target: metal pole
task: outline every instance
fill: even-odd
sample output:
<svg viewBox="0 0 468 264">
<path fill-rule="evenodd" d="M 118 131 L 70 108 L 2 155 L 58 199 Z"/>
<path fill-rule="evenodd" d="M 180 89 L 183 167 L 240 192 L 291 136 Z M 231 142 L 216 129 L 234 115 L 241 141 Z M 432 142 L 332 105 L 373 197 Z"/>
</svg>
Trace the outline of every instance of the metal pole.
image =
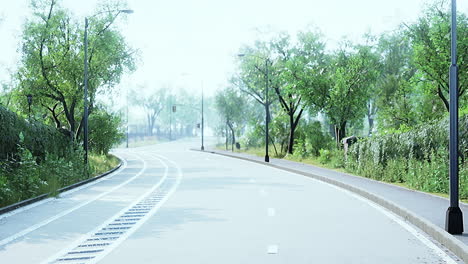
<svg viewBox="0 0 468 264">
<path fill-rule="evenodd" d="M 84 130 L 83 128 L 84 134 L 84 150 L 85 154 L 84 158 L 84 162 L 87 167 L 88 164 L 88 58 L 87 54 L 88 44 L 88 35 L 87 37 L 88 31 L 87 33 L 88 27 L 88 19 L 86 16 L 85 21 L 84 42 L 84 118 Z"/>
<path fill-rule="evenodd" d="M 266 150 L 265 157 L 265 162 L 269 162 L 269 154 L 268 150 L 269 142 L 269 104 L 268 91 L 269 87 L 268 78 L 268 58 L 265 58 L 265 67 L 266 75 L 265 73 L 266 79 L 266 93 L 265 98 L 266 98 L 265 102 L 266 120 L 266 131 L 265 136 L 266 134 L 265 141 L 266 147 L 265 152 Z"/>
<path fill-rule="evenodd" d="M 456 8 L 456 0 L 452 0 L 451 27 L 451 63 L 449 75 L 450 103 L 449 107 L 450 117 L 450 121 L 449 160 L 450 193 L 450 206 L 447 210 L 446 215 L 446 221 L 445 230 L 451 234 L 463 234 L 463 219 L 462 212 L 459 206 L 459 192 L 458 188 L 459 183 L 458 174 L 459 170 L 458 153 L 458 80 L 457 53 Z"/>
<path fill-rule="evenodd" d="M 126 148 L 130 147 L 129 146 L 129 122 L 128 105 L 128 85 L 126 88 Z"/>
<path fill-rule="evenodd" d="M 172 141 L 172 110 L 173 112 L 172 107 L 172 98 L 171 96 L 170 103 L 170 130 L 169 141 Z"/>
<path fill-rule="evenodd" d="M 201 112 L 202 116 L 201 123 L 201 150 L 204 151 L 204 99 L 203 86 L 203 82 L 202 84 L 202 99 Z"/>
</svg>

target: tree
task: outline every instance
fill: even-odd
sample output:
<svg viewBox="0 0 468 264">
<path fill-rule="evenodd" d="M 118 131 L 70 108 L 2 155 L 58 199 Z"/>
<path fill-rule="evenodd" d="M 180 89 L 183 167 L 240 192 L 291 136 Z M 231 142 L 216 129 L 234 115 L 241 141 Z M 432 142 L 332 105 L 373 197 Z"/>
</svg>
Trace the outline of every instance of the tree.
<svg viewBox="0 0 468 264">
<path fill-rule="evenodd" d="M 119 128 L 121 125 L 121 120 L 120 116 L 107 112 L 102 106 L 95 107 L 95 113 L 91 115 L 89 120 L 90 124 L 89 143 L 90 149 L 95 152 L 101 154 L 107 154 L 112 147 L 116 144 L 122 141 L 125 137 L 125 135 Z"/>
<path fill-rule="evenodd" d="M 225 121 L 226 125 L 229 129 L 231 133 L 232 141 L 231 139 L 232 146 L 232 150 L 234 149 L 233 146 L 236 142 L 236 133 L 244 126 L 245 118 L 244 111 L 243 111 L 246 106 L 246 100 L 234 87 L 228 87 L 216 93 L 215 98 L 216 108 Z M 226 142 L 227 140 L 227 132 L 226 135 Z"/>
<path fill-rule="evenodd" d="M 295 132 L 306 106 L 306 99 L 312 109 L 318 109 L 324 107 L 326 82 L 324 73 L 326 65 L 325 45 L 320 39 L 320 34 L 311 32 L 300 32 L 298 35 L 298 41 L 296 45 L 291 45 L 289 36 L 283 35 L 271 43 L 277 59 L 273 68 L 277 73 L 278 78 L 274 79 L 271 86 L 274 88 L 282 109 L 288 117 L 289 125 L 288 148 L 288 153 L 293 155 L 294 147 Z"/>
<path fill-rule="evenodd" d="M 84 25 L 76 22 L 70 13 L 59 6 L 57 0 L 40 0 L 32 2 L 34 17 L 24 25 L 22 40 L 22 56 L 18 74 L 20 94 L 31 93 L 43 108 L 57 128 L 65 127 L 75 140 L 79 137 L 83 124 L 83 60 L 84 56 L 83 47 L 83 39 Z M 134 70 L 134 52 L 126 44 L 122 35 L 115 29 L 111 27 L 118 13 L 108 11 L 98 16 L 90 17 L 89 34 L 89 52 L 88 56 L 89 72 L 89 114 L 93 113 L 96 102 L 96 95 L 110 93 L 115 84 L 119 83 L 121 77 L 125 70 Z M 121 9 L 120 6 L 105 6 L 103 11 Z"/>
<path fill-rule="evenodd" d="M 131 99 L 133 104 L 143 107 L 144 111 L 145 111 L 149 136 L 152 136 L 156 121 L 157 118 L 166 105 L 168 96 L 168 88 L 161 88 L 154 91 L 149 95 L 145 95 L 140 93 L 132 92 L 133 95 Z"/>
<path fill-rule="evenodd" d="M 374 96 L 372 102 L 373 106 L 378 112 L 377 118 L 379 122 L 379 128 L 385 128 L 398 129 L 402 126 L 413 127 L 417 122 L 414 110 L 414 101 L 416 90 L 413 88 L 419 84 L 414 82 L 416 70 L 412 62 L 412 52 L 410 40 L 403 31 L 396 31 L 392 33 L 381 34 L 377 44 L 377 51 L 380 56 L 380 60 L 379 75 L 376 81 L 373 91 Z M 369 122 L 371 131 L 371 122 Z"/>
<path fill-rule="evenodd" d="M 421 80 L 430 83 L 428 87 L 431 93 L 438 96 L 443 103 L 447 111 L 449 111 L 449 102 L 448 98 L 449 88 L 449 67 L 451 63 L 451 40 L 450 13 L 448 7 L 448 1 L 437 1 L 437 2 L 428 8 L 416 23 L 408 26 L 408 33 L 412 40 L 413 48 L 414 62 L 419 71 L 422 73 Z M 459 69 L 459 96 L 461 100 L 467 88 L 468 80 L 468 62 L 468 19 L 466 15 L 461 13 L 457 15 L 457 41 L 458 51 L 457 58 Z"/>
<path fill-rule="evenodd" d="M 346 134 L 346 127 L 349 122 L 362 119 L 365 115 L 367 106 L 366 104 L 369 99 L 369 90 L 376 78 L 376 69 L 378 65 L 378 57 L 372 53 L 370 47 L 362 46 L 352 46 L 346 43 L 335 53 L 332 65 L 334 69 L 331 78 L 332 82 L 327 93 L 328 98 L 327 103 L 324 109 L 326 113 L 335 127 L 335 138 L 338 147 L 342 139 Z"/>
</svg>

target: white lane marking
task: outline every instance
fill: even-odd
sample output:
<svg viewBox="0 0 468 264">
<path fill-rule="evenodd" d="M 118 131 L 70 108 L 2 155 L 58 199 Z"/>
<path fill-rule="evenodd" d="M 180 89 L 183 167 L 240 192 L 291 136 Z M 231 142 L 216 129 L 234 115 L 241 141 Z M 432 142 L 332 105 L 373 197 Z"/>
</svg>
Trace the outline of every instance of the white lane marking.
<svg viewBox="0 0 468 264">
<path fill-rule="evenodd" d="M 273 208 L 268 208 L 268 216 L 272 217 L 276 215 L 276 210 Z"/>
<path fill-rule="evenodd" d="M 267 249 L 267 254 L 278 254 L 278 245 L 269 245 Z"/>
<path fill-rule="evenodd" d="M 108 225 L 144 199 L 155 190 L 161 186 L 163 182 L 167 179 L 169 168 L 165 162 L 160 159 L 156 159 L 165 167 L 165 171 L 163 177 L 158 181 L 159 182 L 135 200 L 135 201 L 125 208 L 124 208 L 114 215 L 106 220 L 100 225 L 91 231 L 82 236 L 76 240 L 64 249 L 45 260 L 40 264 L 52 263 L 56 261 L 60 258 L 66 255 L 81 244 L 88 238 L 92 237 L 92 235 L 96 233 Z M 142 225 L 147 220 L 148 216 L 153 215 L 156 208 L 157 208 L 161 205 L 156 205 L 151 211 L 136 224 L 117 240 L 112 243 L 117 243 L 119 244 L 124 240 L 132 233 Z M 111 250 L 107 248 L 104 252 Z M 163 203 L 164 199 L 158 203 Z M 110 249 L 113 246 L 109 246 Z M 103 252 L 98 254 L 104 254 Z"/>
<path fill-rule="evenodd" d="M 443 250 L 433 242 L 420 233 L 422 232 L 419 231 L 399 216 L 372 201 L 350 191 L 329 183 L 318 180 L 313 178 L 308 178 L 314 181 L 324 184 L 341 191 L 367 204 L 380 212 L 399 225 L 406 230 L 415 237 L 421 242 L 429 248 L 432 249 L 435 254 L 443 259 L 445 263 L 452 264 L 459 264 L 452 258 Z M 288 174 L 299 176 L 303 176 L 303 175 L 290 172 L 282 170 L 277 168 L 271 167 L 272 168 Z"/>
<path fill-rule="evenodd" d="M 92 182 L 88 183 L 76 188 L 67 191 L 60 194 L 60 198 L 71 194 L 82 189 L 87 188 L 100 182 L 109 179 L 113 177 L 127 167 L 127 161 L 119 156 L 120 157 L 123 162 L 122 166 L 117 170 L 111 174 L 107 176 Z M 51 201 L 55 200 L 57 198 L 51 197 L 20 208 L 14 210 L 10 212 L 0 215 L 0 220 L 14 215 L 31 209 Z M 118 156 L 115 153 L 113 154 L 117 156 Z"/>
<path fill-rule="evenodd" d="M 177 169 L 178 176 L 175 183 L 170 190 L 162 200 L 145 216 L 131 229 L 128 231 L 111 245 L 101 254 L 97 257 L 91 260 L 88 264 L 93 264 L 98 262 L 101 260 L 116 248 L 132 234 L 152 216 L 156 213 L 175 191 L 177 189 L 181 182 L 183 175 L 181 168 L 173 161 L 165 157 L 160 155 L 155 155 L 168 161 L 174 165 Z"/>
<path fill-rule="evenodd" d="M 38 229 L 64 216 L 69 214 L 78 209 L 89 204 L 89 203 L 93 202 L 114 191 L 129 183 L 141 175 L 146 169 L 146 163 L 144 159 L 140 159 L 143 161 L 143 168 L 135 175 L 124 182 L 105 192 L 89 200 L 69 209 L 58 214 L 30 227 L 19 232 L 4 239 L 0 240 L 0 247 L 29 233 Z"/>
</svg>

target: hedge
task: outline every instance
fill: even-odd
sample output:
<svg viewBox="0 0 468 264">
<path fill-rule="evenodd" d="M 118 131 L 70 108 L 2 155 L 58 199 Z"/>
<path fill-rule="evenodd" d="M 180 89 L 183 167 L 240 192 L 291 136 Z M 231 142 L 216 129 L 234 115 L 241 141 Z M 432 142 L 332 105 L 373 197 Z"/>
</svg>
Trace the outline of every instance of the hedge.
<svg viewBox="0 0 468 264">
<path fill-rule="evenodd" d="M 62 157 L 66 156 L 70 149 L 71 145 L 71 139 L 67 137 L 57 129 L 53 127 L 45 125 L 39 122 L 30 122 L 19 117 L 14 113 L 8 110 L 4 107 L 0 105 L 0 160 L 6 160 L 14 157 L 18 155 L 21 133 L 24 137 L 23 147 L 29 149 L 35 158 L 44 159 L 46 154 L 47 153 Z"/>
<path fill-rule="evenodd" d="M 405 183 L 410 187 L 423 191 L 444 193 L 448 193 L 448 163 L 449 123 L 448 119 L 445 119 L 418 127 L 408 132 L 374 136 L 363 139 L 351 146 L 347 154 L 346 167 L 350 171 L 363 176 L 379 180 Z M 459 141 L 460 169 L 460 198 L 468 199 L 468 150 L 468 114 L 459 119 Z"/>
</svg>

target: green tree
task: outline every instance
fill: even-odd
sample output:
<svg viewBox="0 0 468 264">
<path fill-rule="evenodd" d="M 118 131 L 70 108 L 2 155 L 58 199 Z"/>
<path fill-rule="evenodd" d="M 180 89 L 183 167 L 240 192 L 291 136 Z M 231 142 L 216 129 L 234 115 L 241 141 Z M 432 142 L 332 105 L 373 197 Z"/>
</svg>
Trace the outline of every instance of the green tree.
<svg viewBox="0 0 468 264">
<path fill-rule="evenodd" d="M 413 48 L 414 62 L 418 70 L 421 71 L 421 80 L 430 84 L 426 86 L 431 94 L 438 96 L 443 103 L 447 111 L 449 110 L 449 102 L 448 98 L 449 88 L 449 67 L 451 63 L 451 38 L 450 14 L 447 0 L 440 0 L 427 8 L 423 15 L 419 18 L 417 22 L 408 26 L 408 33 L 412 40 Z M 457 44 L 458 48 L 457 61 L 459 68 L 459 92 L 460 100 L 464 100 L 464 95 L 467 88 L 468 80 L 468 44 L 468 19 L 466 14 L 459 13 L 457 16 Z"/>
<path fill-rule="evenodd" d="M 142 107 L 145 111 L 148 130 L 148 135 L 152 137 L 154 128 L 155 128 L 156 120 L 167 103 L 168 91 L 168 87 L 164 87 L 153 91 L 150 95 L 141 94 L 141 93 L 132 92 L 131 100 L 134 105 Z M 140 89 L 144 89 L 141 86 Z"/>
<path fill-rule="evenodd" d="M 244 109 L 246 106 L 246 98 L 239 93 L 234 87 L 228 87 L 218 92 L 215 96 L 215 102 L 217 110 L 225 121 L 226 125 L 229 129 L 231 133 L 232 140 L 231 141 L 233 151 L 233 146 L 236 142 L 236 132 L 239 132 L 245 124 L 245 120 Z M 227 132 L 226 135 L 226 142 L 227 140 Z"/>
<path fill-rule="evenodd" d="M 272 48 L 275 52 L 276 61 L 273 68 L 276 72 L 277 78 L 275 78 L 272 84 L 278 98 L 281 108 L 288 117 L 289 128 L 287 150 L 288 154 L 293 154 L 294 146 L 295 132 L 306 107 L 307 107 L 306 101 L 311 109 L 319 109 L 324 107 L 325 97 L 327 85 L 325 71 L 326 65 L 325 44 L 321 40 L 320 34 L 312 32 L 300 32 L 298 35 L 298 42 L 293 46 L 288 35 L 282 35 L 277 39 L 272 41 Z"/>
<path fill-rule="evenodd" d="M 353 121 L 360 120 L 366 115 L 367 103 L 369 99 L 369 91 L 376 78 L 376 69 L 378 65 L 378 57 L 372 52 L 370 47 L 362 46 L 352 46 L 348 43 L 343 46 L 335 53 L 332 65 L 333 66 L 332 79 L 333 81 L 327 93 L 328 99 L 324 110 L 330 119 L 331 123 L 335 126 L 335 138 L 338 147 L 340 145 L 341 139 L 345 137 L 347 124 Z"/>
<path fill-rule="evenodd" d="M 377 50 L 380 56 L 381 65 L 376 83 L 373 92 L 374 96 L 373 105 L 378 112 L 377 118 L 380 129 L 398 129 L 402 126 L 413 127 L 417 122 L 417 116 L 414 110 L 414 99 L 417 92 L 413 87 L 419 85 L 414 82 L 416 70 L 412 62 L 412 52 L 410 40 L 406 35 L 404 31 L 395 31 L 397 32 L 382 34 L 379 39 L 377 46 Z"/>
<path fill-rule="evenodd" d="M 115 114 L 109 113 L 102 107 L 98 106 L 95 110 L 94 114 L 90 116 L 89 123 L 89 146 L 92 151 L 101 154 L 108 154 L 109 150 L 116 144 L 120 142 L 125 138 L 125 134 L 119 129 L 121 126 L 121 117 Z"/>
<path fill-rule="evenodd" d="M 32 1 L 33 17 L 24 24 L 22 39 L 22 57 L 18 73 L 19 87 L 18 93 L 23 94 L 30 93 L 43 108 L 43 113 L 47 113 L 57 128 L 65 127 L 75 140 L 79 137 L 83 124 L 83 60 L 84 56 L 83 47 L 83 39 L 84 25 L 76 21 L 68 11 L 60 7 L 57 0 L 40 0 Z M 112 25 L 119 12 L 104 12 L 100 15 L 90 17 L 89 34 L 89 52 L 88 56 L 89 72 L 89 114 L 93 113 L 96 103 L 96 95 L 110 93 L 115 84 L 119 83 L 121 77 L 125 70 L 134 70 L 134 51 L 128 47 L 122 35 Z M 103 11 L 121 9 L 121 5 L 103 6 Z"/>
</svg>

